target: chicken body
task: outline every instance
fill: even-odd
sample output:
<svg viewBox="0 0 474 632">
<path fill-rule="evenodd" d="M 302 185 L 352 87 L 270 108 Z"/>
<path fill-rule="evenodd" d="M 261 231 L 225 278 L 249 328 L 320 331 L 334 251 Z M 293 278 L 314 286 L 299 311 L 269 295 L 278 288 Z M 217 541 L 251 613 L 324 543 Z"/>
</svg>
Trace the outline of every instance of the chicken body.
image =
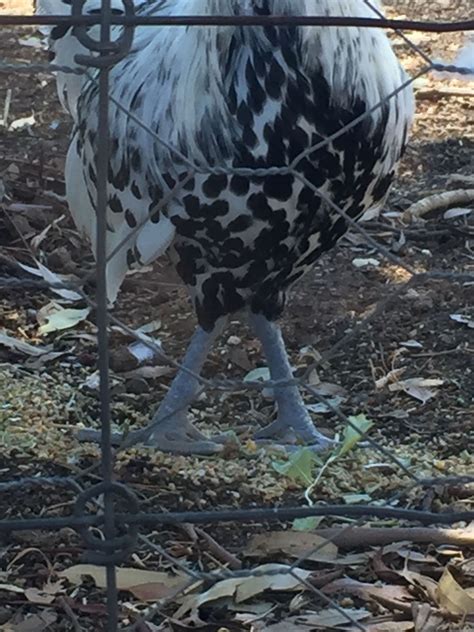
<svg viewBox="0 0 474 632">
<path fill-rule="evenodd" d="M 390 97 L 407 80 L 384 33 L 374 29 L 278 27 L 166 27 L 157 29 L 137 28 L 132 52 L 110 71 L 110 120 L 111 152 L 108 182 L 108 292 L 113 301 L 128 268 L 149 263 L 167 250 L 188 289 L 196 310 L 199 326 L 184 362 L 185 371 L 176 378 L 148 433 L 159 448 L 180 452 L 212 452 L 217 446 L 195 430 L 177 407 L 191 402 L 198 383 L 188 372 L 198 373 L 209 349 L 231 313 L 246 312 L 265 350 L 273 380 L 291 380 L 291 370 L 275 320 L 282 313 L 287 289 L 309 269 L 322 253 L 332 248 L 348 227 L 338 208 L 353 219 L 384 202 L 406 142 L 413 114 L 413 96 L 409 87 Z M 95 82 L 59 74 L 58 85 L 61 100 L 75 119 L 75 129 L 67 160 L 66 173 L 68 200 L 77 225 L 89 236 L 95 248 L 95 220 L 98 87 Z M 364 0 L 159 0 L 136 6 L 138 14 L 218 14 L 375 16 Z M 291 435 L 320 447 L 328 442 L 315 430 L 295 385 L 275 389 L 279 412 L 276 420 L 263 435 Z M 59 63 L 69 63 L 80 48 L 72 33 L 52 30 L 52 47 Z"/>
</svg>

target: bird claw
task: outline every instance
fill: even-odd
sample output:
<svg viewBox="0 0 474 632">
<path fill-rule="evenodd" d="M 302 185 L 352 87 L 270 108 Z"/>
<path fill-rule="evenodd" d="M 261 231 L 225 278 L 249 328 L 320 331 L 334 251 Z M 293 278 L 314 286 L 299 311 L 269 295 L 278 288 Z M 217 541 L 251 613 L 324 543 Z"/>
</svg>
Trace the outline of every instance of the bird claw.
<svg viewBox="0 0 474 632">
<path fill-rule="evenodd" d="M 318 432 L 310 420 L 305 419 L 297 419 L 293 424 L 289 424 L 283 417 L 278 417 L 275 421 L 264 427 L 255 434 L 256 443 L 260 445 L 270 445 L 289 452 L 295 451 L 300 448 L 302 443 L 307 447 L 316 452 L 321 452 L 333 448 L 338 445 L 338 442 Z"/>
<path fill-rule="evenodd" d="M 125 449 L 138 444 L 154 447 L 164 452 L 175 454 L 208 456 L 217 454 L 223 451 L 226 444 L 230 442 L 235 435 L 231 432 L 223 433 L 209 438 L 192 425 L 188 419 L 170 422 L 169 420 L 159 426 L 130 432 L 126 435 L 119 433 L 112 433 L 112 445 Z M 77 434 L 78 441 L 100 443 L 101 437 L 100 431 L 89 429 L 82 429 Z"/>
<path fill-rule="evenodd" d="M 145 445 L 154 447 L 164 452 L 183 455 L 195 455 L 208 456 L 221 453 L 233 435 L 233 433 L 223 433 L 210 437 L 208 437 L 196 428 L 187 418 L 177 420 L 173 418 L 160 424 L 145 436 L 143 441 Z"/>
</svg>

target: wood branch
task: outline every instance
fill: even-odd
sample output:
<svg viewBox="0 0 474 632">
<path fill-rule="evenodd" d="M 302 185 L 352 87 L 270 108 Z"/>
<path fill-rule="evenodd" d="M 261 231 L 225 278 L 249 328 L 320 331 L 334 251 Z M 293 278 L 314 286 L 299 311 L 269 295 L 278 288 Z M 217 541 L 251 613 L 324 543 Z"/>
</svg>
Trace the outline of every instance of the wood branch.
<svg viewBox="0 0 474 632">
<path fill-rule="evenodd" d="M 220 561 L 224 563 L 232 570 L 239 570 L 242 568 L 242 564 L 240 560 L 221 545 L 211 536 L 202 529 L 198 527 L 194 527 L 196 534 L 205 541 L 211 553 L 213 553 Z"/>
<path fill-rule="evenodd" d="M 421 88 L 415 91 L 416 99 L 431 100 L 436 100 L 441 98 L 458 97 L 463 97 L 470 98 L 474 97 L 474 91 L 472 88 L 452 87 L 432 87 L 428 88 Z"/>
<path fill-rule="evenodd" d="M 432 212 L 439 211 L 458 206 L 468 206 L 474 203 L 474 189 L 458 189 L 460 190 L 448 191 L 432 195 L 411 205 L 402 215 L 402 220 L 407 223 L 420 219 Z"/>
<path fill-rule="evenodd" d="M 332 541 L 341 549 L 365 548 L 369 546 L 382 546 L 406 540 L 414 543 L 439 545 L 444 544 L 472 547 L 474 546 L 474 528 L 452 529 L 413 527 L 399 527 L 385 528 L 381 527 L 367 528 L 355 527 L 351 529 L 343 528 L 334 528 L 318 529 L 312 532 L 319 536 Z"/>
</svg>

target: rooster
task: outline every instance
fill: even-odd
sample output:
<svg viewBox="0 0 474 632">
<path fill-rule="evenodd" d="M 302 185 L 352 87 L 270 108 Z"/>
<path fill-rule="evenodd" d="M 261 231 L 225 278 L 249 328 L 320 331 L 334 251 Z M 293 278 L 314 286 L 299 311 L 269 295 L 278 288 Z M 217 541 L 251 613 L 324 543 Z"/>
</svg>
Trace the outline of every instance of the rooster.
<svg viewBox="0 0 474 632">
<path fill-rule="evenodd" d="M 184 454 L 212 454 L 222 449 L 222 437 L 208 437 L 195 428 L 186 412 L 197 393 L 197 377 L 217 337 L 222 333 L 230 315 L 244 313 L 264 349 L 274 387 L 278 417 L 256 435 L 260 439 L 288 443 L 302 442 L 316 449 L 326 449 L 332 442 L 315 428 L 292 374 L 278 320 L 283 310 L 288 288 L 305 274 L 322 254 L 332 248 L 347 229 L 346 217 L 357 220 L 368 210 L 382 206 L 407 141 L 414 109 L 412 91 L 408 86 L 389 98 L 407 80 L 384 32 L 378 29 L 280 26 L 172 27 L 136 27 L 132 50 L 110 70 L 110 157 L 107 188 L 107 279 L 109 300 L 113 301 L 128 270 L 149 263 L 166 252 L 189 291 L 199 322 L 179 371 L 147 430 L 147 443 L 165 451 Z M 96 249 L 96 174 L 98 86 L 93 77 L 57 73 L 59 99 L 75 121 L 66 164 L 67 199 L 76 224 Z M 135 4 L 137 15 L 318 15 L 374 17 L 373 9 L 363 0 L 153 0 Z M 56 26 L 49 33 L 55 63 L 76 67 L 75 54 L 87 52 L 77 40 L 72 27 Z M 40 0 L 40 13 L 69 14 L 69 0 Z M 83 13 L 100 13 L 98 0 L 87 0 Z M 266 175 L 263 170 L 283 167 L 283 171 Z M 113 0 L 114 13 L 122 12 L 122 5 Z M 346 132 L 336 135 L 342 128 L 359 118 Z"/>
</svg>

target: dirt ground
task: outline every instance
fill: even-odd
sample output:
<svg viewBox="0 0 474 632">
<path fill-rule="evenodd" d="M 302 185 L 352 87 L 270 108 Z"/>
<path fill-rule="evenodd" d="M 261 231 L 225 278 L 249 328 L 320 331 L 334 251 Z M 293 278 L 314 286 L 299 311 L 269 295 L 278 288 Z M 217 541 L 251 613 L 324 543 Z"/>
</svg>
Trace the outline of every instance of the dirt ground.
<svg viewBox="0 0 474 632">
<path fill-rule="evenodd" d="M 402 222 L 400 214 L 412 204 L 434 193 L 474 188 L 474 83 L 425 76 L 417 81 L 417 116 L 414 133 L 383 216 L 364 224 L 371 235 L 400 258 L 400 264 L 388 262 L 354 230 L 292 290 L 282 327 L 298 375 L 342 340 L 346 341 L 310 375 L 315 388 L 335 399 L 344 415 L 373 421 L 368 436 L 402 463 L 405 472 L 365 440 L 332 462 L 312 461 L 301 475 L 282 455 L 260 450 L 252 441 L 251 429 L 265 424 L 273 413 L 272 400 L 246 388 L 236 393 L 206 392 L 192 410 L 198 426 L 206 432 L 234 429 L 240 440 L 221 457 L 202 458 L 174 457 L 139 447 L 117 455 L 115 477 L 135 490 L 143 510 L 158 512 L 299 505 L 318 504 L 376 504 L 438 512 L 473 510 L 472 485 L 455 482 L 412 488 L 411 478 L 473 475 L 474 316 L 472 283 L 448 279 L 427 281 L 395 294 L 409 276 L 403 264 L 419 271 L 474 272 L 473 213 L 438 210 L 421 222 Z M 10 343 L 0 340 L 0 518 L 70 515 L 77 491 L 56 486 L 36 488 L 21 480 L 39 475 L 73 477 L 83 487 L 99 481 L 99 447 L 75 440 L 76 429 L 99 425 L 96 331 L 93 311 L 71 328 L 43 334 L 41 327 L 55 297 L 49 290 L 11 286 L 0 289 L 0 334 L 9 336 Z M 126 567 L 120 598 L 120 622 L 135 623 L 148 607 L 165 598 L 141 630 L 180 630 L 199 627 L 206 630 L 354 630 L 312 590 L 250 588 L 253 599 L 243 604 L 234 596 L 206 601 L 190 613 L 170 595 L 171 575 L 135 578 L 131 569 L 164 573 L 252 567 L 268 562 L 286 564 L 310 547 L 307 538 L 318 532 L 290 530 L 291 523 L 230 524 L 142 529 L 155 548 L 142 541 Z M 402 531 L 411 523 L 385 519 L 362 521 L 367 539 L 355 529 L 355 541 L 338 540 L 339 550 L 332 557 L 301 562 L 300 568 L 311 573 L 310 583 L 333 598 L 368 630 L 474 630 L 474 592 L 473 525 L 458 521 L 449 534 L 434 527 L 424 534 Z M 70 122 L 58 105 L 53 77 L 46 72 L 0 74 L 0 113 L 10 101 L 7 123 L 0 127 L 0 247 L 0 279 L 32 279 L 15 264 L 34 265 L 34 258 L 53 272 L 76 278 L 91 270 L 94 262 L 60 198 Z M 100 581 L 71 576 L 85 549 L 80 537 L 68 528 L 56 533 L 13 532 L 0 538 L 0 630 L 105 630 L 106 612 Z M 127 279 L 113 314 L 133 330 L 143 326 L 175 360 L 180 358 L 196 323 L 185 292 L 166 258 Z M 175 371 L 153 356 L 141 365 L 129 349 L 133 338 L 114 326 L 110 340 L 113 423 L 118 430 L 145 425 L 167 389 Z M 265 364 L 258 345 L 242 324 L 233 322 L 206 365 L 204 377 L 242 379 Z M 0 63 L 46 62 L 46 55 L 33 28 L 2 28 L 0 39 Z M 413 33 L 409 37 L 432 58 L 452 60 L 463 43 L 463 34 L 438 35 Z M 345 433 L 346 423 L 328 409 L 313 416 L 320 429 L 331 435 Z M 400 39 L 394 38 L 396 51 L 411 74 L 425 63 Z M 396 298 L 353 337 L 347 335 L 390 295 Z M 30 13 L 22 0 L 0 1 L 0 13 Z M 317 527 L 341 528 L 352 521 L 326 518 Z M 447 9 L 438 17 L 466 19 L 462 2 L 457 11 Z M 376 527 L 392 528 L 389 542 L 377 540 Z M 10 347 L 12 338 L 41 349 Z M 285 534 L 283 544 L 271 546 L 276 530 Z M 137 582 L 149 586 L 146 595 L 136 589 Z M 254 544 L 262 533 L 267 547 Z M 1 482 L 20 481 L 14 489 Z M 209 583 L 194 592 L 201 595 Z M 93 282 L 85 288 L 93 295 Z"/>
</svg>

